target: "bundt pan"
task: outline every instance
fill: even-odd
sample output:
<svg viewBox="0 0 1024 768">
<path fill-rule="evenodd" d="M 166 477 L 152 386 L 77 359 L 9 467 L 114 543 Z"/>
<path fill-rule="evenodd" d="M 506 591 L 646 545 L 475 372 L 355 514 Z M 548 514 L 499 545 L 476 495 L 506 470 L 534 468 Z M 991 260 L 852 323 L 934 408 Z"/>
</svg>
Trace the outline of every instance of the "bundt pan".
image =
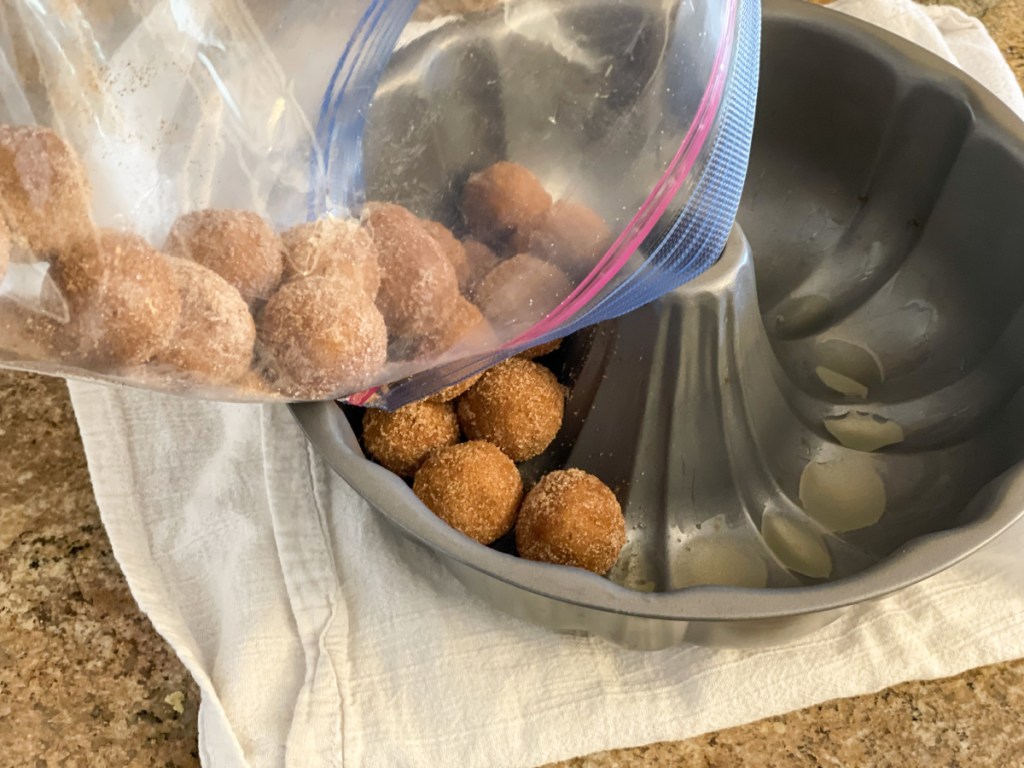
<svg viewBox="0 0 1024 768">
<path fill-rule="evenodd" d="M 851 605 L 874 600 L 935 574 L 974 552 L 1022 516 L 1024 499 L 1024 124 L 983 88 L 938 58 L 877 28 L 806 3 L 770 0 L 765 3 L 761 85 L 753 151 L 738 227 L 720 261 L 704 275 L 648 307 L 570 339 L 550 362 L 572 385 L 566 423 L 553 449 L 524 468 L 528 480 L 553 467 L 574 466 L 593 472 L 617 489 L 627 520 L 628 544 L 610 577 L 515 558 L 508 543 L 485 549 L 446 526 L 426 509 L 401 480 L 363 458 L 356 433 L 343 410 L 333 403 L 295 405 L 294 414 L 327 462 L 402 532 L 434 550 L 461 582 L 495 608 L 559 631 L 596 634 L 633 648 L 652 649 L 683 642 L 736 647 L 777 643 L 823 627 Z"/>
</svg>

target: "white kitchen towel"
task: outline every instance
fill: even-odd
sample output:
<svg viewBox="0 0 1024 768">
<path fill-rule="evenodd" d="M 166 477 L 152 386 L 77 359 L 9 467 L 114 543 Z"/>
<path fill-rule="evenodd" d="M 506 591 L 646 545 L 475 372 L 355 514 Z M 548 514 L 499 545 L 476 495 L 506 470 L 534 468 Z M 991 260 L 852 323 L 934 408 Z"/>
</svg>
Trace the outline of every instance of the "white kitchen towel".
<svg viewBox="0 0 1024 768">
<path fill-rule="evenodd" d="M 687 646 L 652 653 L 628 652 L 598 639 L 559 636 L 499 614 L 468 595 L 430 553 L 395 535 L 348 486 L 323 466 L 282 407 L 209 404 L 85 383 L 70 385 L 103 522 L 134 596 L 197 680 L 201 690 L 200 751 L 205 766 L 479 767 L 532 766 L 594 751 L 686 737 L 912 679 L 933 678 L 1024 655 L 1024 525 L 1019 525 L 974 558 L 880 603 L 855 608 L 824 631 L 784 647 L 755 651 L 714 650 Z M 838 7 L 901 32 L 968 69 L 1024 114 L 1024 103 L 1007 66 L 979 23 L 952 9 L 916 7 L 908 2 L 845 0 Z"/>
</svg>

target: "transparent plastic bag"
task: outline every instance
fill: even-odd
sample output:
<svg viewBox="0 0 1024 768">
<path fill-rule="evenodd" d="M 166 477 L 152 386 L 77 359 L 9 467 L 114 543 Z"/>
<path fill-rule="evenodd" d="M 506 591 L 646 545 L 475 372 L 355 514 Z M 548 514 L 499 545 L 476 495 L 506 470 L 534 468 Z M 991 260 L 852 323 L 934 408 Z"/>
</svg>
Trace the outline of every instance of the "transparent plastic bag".
<svg viewBox="0 0 1024 768">
<path fill-rule="evenodd" d="M 9 257 L 0 291 L 0 364 L 68 376 L 91 377 L 200 397 L 249 400 L 342 398 L 392 407 L 423 397 L 522 349 L 635 308 L 699 273 L 718 257 L 733 219 L 746 164 L 756 87 L 759 10 L 756 0 L 514 0 L 489 9 L 412 22 L 416 0 L 277 2 L 273 0 L 41 0 L 0 8 L 0 245 L 0 265 Z M 476 10 L 481 0 L 426 2 L 416 18 L 443 11 L 449 2 Z"/>
</svg>

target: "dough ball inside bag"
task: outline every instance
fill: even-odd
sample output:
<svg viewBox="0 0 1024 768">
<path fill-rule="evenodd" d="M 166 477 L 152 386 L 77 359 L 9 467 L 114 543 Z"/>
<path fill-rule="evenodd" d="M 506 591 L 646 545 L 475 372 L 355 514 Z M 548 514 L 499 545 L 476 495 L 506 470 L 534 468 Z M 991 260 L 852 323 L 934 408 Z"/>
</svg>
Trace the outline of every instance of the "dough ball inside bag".
<svg viewBox="0 0 1024 768">
<path fill-rule="evenodd" d="M 464 348 L 467 353 L 482 352 L 493 346 L 496 340 L 490 324 L 475 305 L 460 295 L 456 297 L 453 305 L 446 314 L 445 322 L 434 334 L 420 339 L 417 348 L 417 356 L 427 356 L 436 355 L 456 347 Z"/>
<path fill-rule="evenodd" d="M 424 229 L 433 237 L 452 266 L 458 280 L 460 289 L 464 292 L 471 273 L 471 267 L 466 250 L 463 244 L 459 242 L 448 228 L 437 222 L 421 218 L 420 222 Z"/>
<path fill-rule="evenodd" d="M 542 319 L 550 312 L 571 292 L 572 286 L 567 276 L 555 266 L 530 254 L 521 254 L 500 263 L 483 278 L 474 292 L 476 303 L 495 327 L 532 324 Z"/>
<path fill-rule="evenodd" d="M 182 259 L 170 259 L 181 304 L 180 317 L 172 340 L 157 362 L 169 365 L 205 383 L 225 386 L 240 380 L 250 372 L 256 333 L 255 324 L 246 303 L 236 289 L 216 273 L 197 263 Z"/>
<path fill-rule="evenodd" d="M 261 216 L 249 211 L 207 209 L 184 214 L 176 220 L 168 236 L 165 249 L 172 255 L 194 261 L 214 271 L 234 286 L 248 302 L 269 297 L 280 282 L 284 266 L 284 246 L 269 224 Z"/>
<path fill-rule="evenodd" d="M 465 284 L 460 284 L 464 294 L 473 300 L 476 288 L 482 279 L 493 269 L 497 266 L 500 260 L 491 248 L 480 242 L 472 239 L 468 239 L 463 242 L 468 268 L 468 274 Z"/>
<path fill-rule="evenodd" d="M 37 362 L 46 361 L 59 361 L 66 357 L 68 346 L 63 325 L 48 315 L 34 311 L 8 298 L 0 298 L 0 359 Z"/>
<path fill-rule="evenodd" d="M 381 285 L 376 302 L 385 320 L 395 353 L 399 356 L 415 355 L 421 341 L 438 335 L 445 327 L 459 293 L 458 281 L 454 269 L 435 239 L 424 229 L 419 219 L 406 209 L 393 204 L 375 203 L 368 207 L 367 223 L 378 249 L 381 274 Z"/>
<path fill-rule="evenodd" d="M 515 252 L 525 250 L 532 232 L 541 218 L 551 207 L 552 199 L 537 177 L 527 168 L 511 162 L 499 162 L 471 176 L 464 187 L 461 204 L 462 212 L 472 236 L 500 251 L 509 247 Z"/>
<path fill-rule="evenodd" d="M 91 193 L 80 158 L 71 147 L 50 129 L 40 126 L 20 126 L 0 125 L 0 214 L 5 220 L 13 242 L 41 255 L 65 250 L 88 237 L 93 229 L 90 215 Z"/>
<path fill-rule="evenodd" d="M 459 295 L 444 327 L 436 335 L 421 339 L 417 347 L 417 356 L 422 357 L 438 356 L 451 351 L 454 357 L 458 357 L 455 351 L 461 351 L 464 356 L 480 353 L 494 348 L 497 344 L 497 339 L 490 324 L 475 305 L 463 297 Z M 467 391 L 481 376 L 482 372 L 456 382 L 426 398 L 430 402 L 440 403 L 449 402 Z"/>
<path fill-rule="evenodd" d="M 376 298 L 381 282 L 377 248 L 369 232 L 356 220 L 337 219 L 328 217 L 295 226 L 281 234 L 286 251 L 284 266 L 284 280 L 310 276 L 328 277 L 348 281 L 362 290 L 372 299 Z"/>
<path fill-rule="evenodd" d="M 151 247 L 143 238 L 130 233 L 111 230 L 99 230 L 95 235 L 79 241 L 55 258 L 50 274 L 67 303 L 70 320 L 67 328 L 76 342 L 77 352 L 86 365 L 100 368 L 133 365 L 147 362 L 167 347 L 177 327 L 181 305 L 174 273 L 168 258 Z"/>
<path fill-rule="evenodd" d="M 358 391 L 368 386 L 383 367 L 387 358 L 387 329 L 381 314 L 370 298 L 344 281 L 322 277 L 309 277 L 284 284 L 268 301 L 259 318 L 258 335 L 262 360 L 272 381 L 284 393 L 294 398 L 311 400 Z"/>
<path fill-rule="evenodd" d="M 611 241 L 611 233 L 606 223 L 596 212 L 585 206 L 572 202 L 563 201 L 554 205 L 540 220 L 530 236 L 528 251 L 553 263 L 569 275 L 584 276 L 593 269 Z"/>
</svg>

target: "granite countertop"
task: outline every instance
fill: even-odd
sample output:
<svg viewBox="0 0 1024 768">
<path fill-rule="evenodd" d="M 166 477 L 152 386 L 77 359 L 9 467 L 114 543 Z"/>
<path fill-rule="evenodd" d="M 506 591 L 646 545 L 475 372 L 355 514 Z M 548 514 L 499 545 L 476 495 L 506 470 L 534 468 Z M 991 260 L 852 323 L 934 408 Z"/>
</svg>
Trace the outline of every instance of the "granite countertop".
<svg viewBox="0 0 1024 768">
<path fill-rule="evenodd" d="M 84 456 L 65 385 L 60 380 L 0 371 L 0 763 L 4 766 L 89 765 L 198 766 L 197 733 L 198 691 L 185 670 L 137 608 L 109 548 L 91 489 Z M 907 683 L 873 694 L 831 702 L 755 723 L 687 740 L 583 757 L 560 764 L 561 768 L 627 768 L 631 766 L 731 766 L 746 762 L 775 766 L 915 766 L 1024 765 L 1024 660 L 977 669 L 947 680 Z M 1024 83 L 1024 0 L 952 0 L 954 4 L 983 19 Z M 464 0 L 430 0 L 438 4 Z"/>
</svg>

